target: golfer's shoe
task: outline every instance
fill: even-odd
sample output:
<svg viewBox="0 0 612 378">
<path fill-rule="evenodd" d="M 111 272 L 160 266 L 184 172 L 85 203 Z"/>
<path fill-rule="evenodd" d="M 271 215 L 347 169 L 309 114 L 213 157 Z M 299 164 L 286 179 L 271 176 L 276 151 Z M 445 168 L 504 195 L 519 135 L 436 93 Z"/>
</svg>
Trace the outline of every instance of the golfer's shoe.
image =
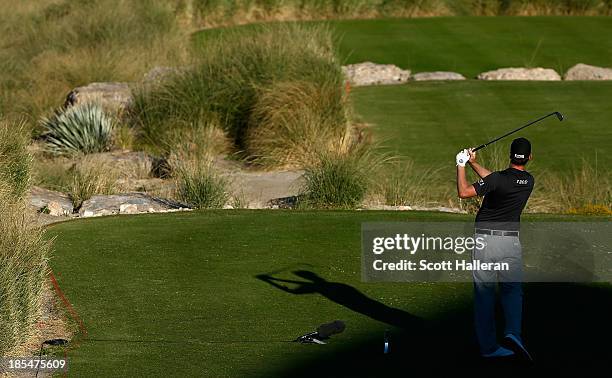
<svg viewBox="0 0 612 378">
<path fill-rule="evenodd" d="M 519 338 L 512 334 L 507 334 L 504 338 L 503 345 L 515 352 L 520 358 L 530 361 L 534 361 L 531 356 Z"/>
<path fill-rule="evenodd" d="M 314 344 L 325 345 L 326 343 L 319 338 L 318 332 L 315 331 L 301 336 L 294 340 L 294 342 L 298 342 L 304 344 Z"/>
<path fill-rule="evenodd" d="M 498 347 L 494 352 L 486 354 L 483 354 L 482 357 L 487 358 L 492 358 L 509 357 L 514 355 L 515 354 L 513 351 L 503 347 Z"/>
</svg>

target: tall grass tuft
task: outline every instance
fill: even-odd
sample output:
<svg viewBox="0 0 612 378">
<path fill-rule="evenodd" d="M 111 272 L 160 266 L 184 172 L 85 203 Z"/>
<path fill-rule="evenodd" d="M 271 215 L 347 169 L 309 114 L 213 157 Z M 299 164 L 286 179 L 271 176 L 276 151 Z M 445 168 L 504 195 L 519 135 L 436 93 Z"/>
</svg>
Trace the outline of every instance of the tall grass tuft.
<svg viewBox="0 0 612 378">
<path fill-rule="evenodd" d="M 101 106 L 93 103 L 85 103 L 56 111 L 51 117 L 42 119 L 41 123 L 44 130 L 43 138 L 45 142 L 46 150 L 51 153 L 57 155 L 72 155 L 80 153 L 86 153 L 84 154 L 107 151 L 111 145 L 113 133 L 114 123 L 113 119 L 105 113 Z"/>
<path fill-rule="evenodd" d="M 558 174 L 544 172 L 536 176 L 536 185 L 529 203 L 529 210 L 536 212 L 547 212 L 583 214 L 599 214 L 612 215 L 612 176 L 609 170 L 599 171 L 596 165 L 583 159 L 580 166 L 574 168 L 562 176 Z"/>
<path fill-rule="evenodd" d="M 307 122 L 316 123 L 319 128 L 337 130 L 346 126 L 340 125 L 346 118 L 346 103 L 341 93 L 343 78 L 339 62 L 334 51 L 331 31 L 321 25 L 281 24 L 268 24 L 221 31 L 203 44 L 192 67 L 174 75 L 166 81 L 155 87 L 142 88 L 135 94 L 134 109 L 135 120 L 145 138 L 154 145 L 165 139 L 167 134 L 178 128 L 187 128 L 200 124 L 218 124 L 226 133 L 238 150 L 254 151 L 255 158 L 262 162 L 276 162 L 278 157 L 278 143 L 292 144 L 292 140 L 279 140 L 272 148 L 264 147 L 261 138 L 284 139 L 287 135 L 280 127 L 281 117 L 292 118 L 292 128 L 302 131 L 314 126 L 296 126 L 296 122 L 303 123 Z M 283 106 L 289 109 L 275 119 L 273 113 Z M 297 99 L 306 100 L 308 104 L 298 106 Z M 273 121 L 270 126 L 262 123 L 269 120 Z M 302 134 L 307 137 L 313 137 L 312 133 Z M 312 143 L 317 141 L 307 140 L 302 143 Z M 323 129 L 322 133 L 334 134 Z M 268 130 L 259 129 L 267 126 Z"/>
<path fill-rule="evenodd" d="M 376 171 L 384 163 L 384 158 L 370 147 L 366 146 L 359 146 L 345 153 L 329 152 L 320 154 L 317 162 L 307 167 L 304 174 L 304 183 L 299 199 L 298 207 L 307 208 L 334 209 L 353 209 L 361 205 L 366 195 L 372 188 L 374 183 L 371 173 Z"/>
<path fill-rule="evenodd" d="M 71 171 L 71 178 L 68 189 L 68 194 L 72 202 L 75 209 L 80 208 L 83 202 L 89 199 L 95 195 L 103 195 L 116 193 L 117 187 L 118 172 L 112 167 L 107 164 L 101 164 L 95 159 L 83 159 L 80 164 L 73 167 Z"/>
<path fill-rule="evenodd" d="M 245 148 L 250 158 L 257 163 L 266 166 L 308 165 L 316 159 L 317 154 L 336 148 L 338 141 L 347 140 L 349 131 L 347 108 L 342 87 L 337 82 L 327 83 L 319 83 L 300 81 L 291 82 L 279 82 L 260 90 L 251 115 L 245 140 Z"/>
<path fill-rule="evenodd" d="M 12 148 L 6 150 L 5 143 L 14 143 L 22 138 L 19 128 L 2 123 L 0 127 L 0 166 L 2 170 L 0 176 L 0 245 L 0 356 L 5 356 L 28 339 L 35 329 L 35 323 L 41 312 L 43 287 L 47 272 L 47 261 L 52 242 L 45 238 L 43 230 L 33 225 L 25 199 L 29 184 L 29 163 L 31 159 L 23 143 L 11 144 Z M 28 162 L 22 166 L 22 162 Z"/>
<path fill-rule="evenodd" d="M 199 161 L 188 161 L 179 165 L 175 172 L 177 188 L 177 193 L 180 200 L 198 209 L 223 208 L 227 203 L 230 198 L 228 191 L 229 184 L 227 180 L 215 171 L 210 161 Z"/>
<path fill-rule="evenodd" d="M 5 121 L 0 121 L 0 182 L 9 183 L 5 189 L 9 200 L 16 201 L 23 198 L 30 185 L 31 177 L 30 173 L 32 165 L 32 156 L 25 152 L 29 141 L 27 129 L 22 122 L 15 124 L 9 123 Z"/>
<path fill-rule="evenodd" d="M 396 206 L 405 206 L 426 205 L 436 200 L 432 193 L 432 188 L 439 184 L 438 171 L 429 169 L 417 169 L 412 161 L 394 161 L 386 167 L 378 183 L 378 190 L 384 201 L 385 205 Z"/>
</svg>

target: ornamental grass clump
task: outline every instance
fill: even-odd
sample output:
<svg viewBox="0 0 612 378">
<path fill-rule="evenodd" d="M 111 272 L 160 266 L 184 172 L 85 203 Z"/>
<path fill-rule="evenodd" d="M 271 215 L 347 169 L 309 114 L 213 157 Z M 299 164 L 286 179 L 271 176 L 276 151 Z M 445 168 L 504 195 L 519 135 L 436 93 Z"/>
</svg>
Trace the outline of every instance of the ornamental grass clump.
<svg viewBox="0 0 612 378">
<path fill-rule="evenodd" d="M 35 324 L 41 313 L 43 288 L 47 273 L 47 261 L 52 243 L 44 235 L 44 231 L 36 225 L 30 215 L 26 199 L 30 181 L 30 167 L 31 157 L 26 149 L 25 134 L 20 126 L 0 122 L 0 291 L 0 356 L 6 356 L 30 337 L 35 330 Z"/>
<path fill-rule="evenodd" d="M 308 166 L 304 174 L 304 182 L 297 206 L 304 208 L 335 209 L 354 209 L 361 205 L 369 191 L 373 188 L 375 183 L 372 173 L 379 169 L 385 161 L 386 157 L 378 153 L 368 146 L 360 145 L 342 153 L 332 152 L 319 153 L 318 161 Z"/>
<path fill-rule="evenodd" d="M 232 142 L 235 151 L 239 151 L 245 159 L 268 165 L 276 165 L 299 162 L 304 146 L 321 144 L 323 139 L 330 138 L 333 144 L 343 138 L 347 125 L 348 104 L 343 93 L 344 77 L 334 48 L 331 30 L 322 25 L 282 24 L 268 24 L 219 31 L 204 41 L 194 53 L 196 58 L 191 66 L 170 76 L 160 84 L 153 86 L 144 86 L 136 90 L 132 112 L 134 122 L 145 142 L 156 147 L 178 128 L 188 128 L 206 124 L 217 124 Z"/>
</svg>

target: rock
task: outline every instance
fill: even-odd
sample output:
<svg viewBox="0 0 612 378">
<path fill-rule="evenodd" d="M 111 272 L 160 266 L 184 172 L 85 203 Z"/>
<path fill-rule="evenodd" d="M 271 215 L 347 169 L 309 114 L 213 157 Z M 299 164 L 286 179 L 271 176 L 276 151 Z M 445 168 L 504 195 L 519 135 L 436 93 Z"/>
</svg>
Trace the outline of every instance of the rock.
<svg viewBox="0 0 612 378">
<path fill-rule="evenodd" d="M 344 73 L 350 83 L 355 86 L 379 85 L 398 84 L 404 83 L 410 79 L 410 70 L 404 70 L 392 64 L 377 64 L 370 62 L 365 62 L 363 63 L 353 64 L 341 67 Z"/>
<path fill-rule="evenodd" d="M 119 213 L 122 214 L 134 214 L 138 213 L 138 208 L 136 204 L 131 204 L 127 203 L 129 204 L 121 204 L 119 208 Z M 151 212 L 152 208 L 147 208 L 146 212 Z"/>
<path fill-rule="evenodd" d="M 465 80 L 466 78 L 462 75 L 458 73 L 453 72 L 441 71 L 436 71 L 432 72 L 423 72 L 415 74 L 411 76 L 411 80 L 418 81 L 430 81 L 437 80 L 435 81 L 456 80 Z"/>
<path fill-rule="evenodd" d="M 547 81 L 554 81 L 561 80 L 560 75 L 552 69 L 537 67 L 539 68 L 503 68 L 496 70 L 484 72 L 478 75 L 476 79 L 483 80 L 524 80 Z"/>
<path fill-rule="evenodd" d="M 132 99 L 132 95 L 128 83 L 116 82 L 97 82 L 73 89 L 67 96 L 64 105 L 66 107 L 84 103 L 93 102 L 98 103 L 108 111 L 114 113 L 121 112 L 130 106 Z"/>
<path fill-rule="evenodd" d="M 174 201 L 155 197 L 142 193 L 125 193 L 114 195 L 97 195 L 83 202 L 79 212 L 81 217 L 92 217 L 119 214 L 130 214 L 160 212 L 168 212 L 188 209 L 187 205 Z"/>
<path fill-rule="evenodd" d="M 60 203 L 55 201 L 50 201 L 47 205 L 46 207 L 46 211 L 48 215 L 55 216 L 62 216 L 69 215 L 68 211 L 64 209 Z M 45 210 L 43 207 L 43 211 Z"/>
<path fill-rule="evenodd" d="M 579 63 L 572 67 L 565 73 L 564 80 L 612 80 L 612 69 L 594 66 Z"/>
<path fill-rule="evenodd" d="M 249 208 L 268 208 L 272 205 L 270 201 L 275 199 L 294 196 L 298 194 L 300 188 L 303 181 L 303 171 L 299 170 L 277 171 L 241 171 L 221 171 L 222 175 L 228 178 L 230 182 L 230 190 L 235 197 L 244 199 L 245 205 Z"/>
<path fill-rule="evenodd" d="M 43 212 L 49 215 L 56 216 L 67 216 L 73 213 L 73 205 L 68 195 L 59 192 L 38 187 L 33 187 L 30 192 L 29 199 L 30 206 L 34 208 L 38 212 Z"/>
</svg>

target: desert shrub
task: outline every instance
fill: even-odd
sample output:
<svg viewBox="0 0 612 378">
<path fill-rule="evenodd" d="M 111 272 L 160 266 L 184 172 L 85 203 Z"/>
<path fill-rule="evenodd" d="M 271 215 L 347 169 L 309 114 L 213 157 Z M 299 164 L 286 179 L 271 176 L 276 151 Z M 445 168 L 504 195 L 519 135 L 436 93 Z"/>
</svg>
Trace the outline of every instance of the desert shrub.
<svg viewBox="0 0 612 378">
<path fill-rule="evenodd" d="M 5 182 L 8 198 L 15 202 L 24 197 L 29 186 L 31 178 L 30 174 L 32 163 L 32 156 L 26 151 L 26 147 L 29 141 L 25 126 L 21 123 L 14 124 L 0 120 L 0 182 Z"/>
<path fill-rule="evenodd" d="M 42 119 L 41 123 L 44 130 L 43 136 L 47 151 L 53 154 L 60 155 L 68 155 L 72 154 L 102 152 L 108 150 L 110 146 L 114 124 L 113 119 L 105 113 L 101 106 L 93 103 L 86 103 L 57 111 L 50 117 Z"/>
<path fill-rule="evenodd" d="M 44 238 L 44 233 L 40 228 L 36 227 L 28 212 L 25 196 L 29 187 L 30 164 L 31 158 L 26 149 L 26 143 L 21 139 L 23 134 L 18 127 L 13 128 L 3 122 L 0 126 L 0 220 L 0 292 L 0 356 L 5 356 L 18 346 L 26 341 L 35 329 L 34 325 L 40 314 L 42 293 L 47 271 L 47 260 L 51 245 L 49 240 Z"/>
<path fill-rule="evenodd" d="M 162 154 L 168 157 L 169 168 L 178 167 L 183 161 L 207 161 L 211 160 L 216 156 L 225 153 L 229 151 L 231 143 L 226 134 L 217 124 L 211 123 L 196 123 L 187 127 L 174 129 L 167 133 L 165 139 L 161 141 Z"/>
<path fill-rule="evenodd" d="M 414 165 L 412 161 L 395 161 L 386 166 L 379 181 L 378 190 L 384 200 L 385 205 L 397 206 L 422 205 L 435 201 L 432 190 L 438 182 L 439 178 L 436 170 L 426 169 L 417 169 Z"/>
<path fill-rule="evenodd" d="M 68 193 L 75 209 L 78 209 L 82 203 L 95 195 L 114 194 L 117 189 L 117 183 L 118 173 L 112 167 L 107 164 L 100 164 L 94 159 L 81 161 L 78 166 L 74 166 L 71 170 L 71 179 L 69 184 Z"/>
<path fill-rule="evenodd" d="M 198 209 L 223 208 L 229 199 L 228 190 L 228 181 L 218 173 L 214 169 L 212 165 L 209 161 L 187 161 L 179 165 L 175 172 L 176 179 L 177 193 L 179 199 Z"/>
<path fill-rule="evenodd" d="M 585 214 L 594 213 L 603 214 L 612 212 L 612 178 L 609 169 L 599 171 L 596 165 L 583 159 L 580 165 L 569 170 L 564 174 L 545 172 L 536 175 L 536 185 L 529 203 L 529 210 L 536 212 L 548 212 L 581 213 Z"/>
<path fill-rule="evenodd" d="M 348 123 L 344 96 L 344 92 L 337 82 L 329 83 L 321 83 L 298 81 L 276 83 L 260 90 L 253 108 L 248 127 L 245 144 L 246 151 L 251 159 L 260 164 L 268 166 L 291 165 L 303 165 L 311 163 L 318 153 L 336 148 L 338 142 L 347 139 Z"/>
<path fill-rule="evenodd" d="M 306 208 L 339 209 L 353 209 L 360 205 L 373 184 L 371 173 L 376 171 L 384 162 L 384 158 L 368 146 L 359 146 L 344 153 L 328 152 L 320 154 L 317 162 L 312 164 L 305 169 L 303 186 L 298 203 L 299 207 Z"/>
<path fill-rule="evenodd" d="M 135 122 L 148 142 L 155 144 L 165 139 L 167 133 L 174 129 L 212 123 L 220 125 L 240 151 L 244 148 L 248 128 L 257 128 L 260 118 L 252 116 L 259 95 L 277 83 L 306 82 L 317 88 L 336 87 L 338 92 L 342 86 L 343 78 L 340 66 L 333 48 L 332 34 L 324 25 L 268 24 L 221 31 L 203 43 L 193 66 L 152 88 L 143 87 L 135 94 L 134 109 Z M 310 106 L 310 109 L 333 109 L 345 114 L 345 102 L 330 106 Z M 330 99 L 319 95 L 315 101 L 343 101 L 337 94 Z M 321 127 L 337 128 L 336 124 L 322 124 Z M 287 83 L 284 88 L 291 90 L 293 86 Z"/>
</svg>

